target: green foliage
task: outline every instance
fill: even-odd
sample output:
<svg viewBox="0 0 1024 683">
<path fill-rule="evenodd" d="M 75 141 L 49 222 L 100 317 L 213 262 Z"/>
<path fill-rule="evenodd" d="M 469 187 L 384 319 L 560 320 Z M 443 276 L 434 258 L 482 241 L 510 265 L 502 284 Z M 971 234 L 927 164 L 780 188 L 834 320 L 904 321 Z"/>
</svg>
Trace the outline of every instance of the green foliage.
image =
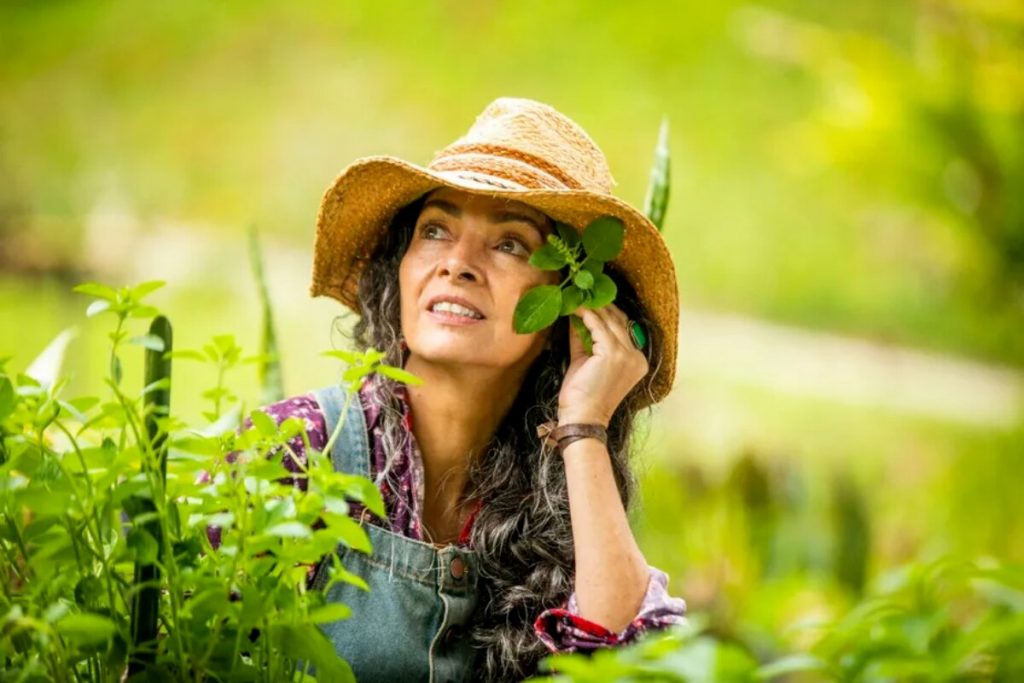
<svg viewBox="0 0 1024 683">
<path fill-rule="evenodd" d="M 752 682 L 804 674 L 814 675 L 811 680 L 856 681 L 886 681 L 1019 680 L 1024 673 L 1024 570 L 991 562 L 961 562 L 948 560 L 910 565 L 881 577 L 873 594 L 842 617 L 830 623 L 814 625 L 819 634 L 804 651 L 779 656 L 760 666 L 750 647 L 707 633 L 692 623 L 644 637 L 630 647 L 601 650 L 588 657 L 580 654 L 550 656 L 541 666 L 554 675 L 536 680 L 590 683 L 619 681 Z"/>
<path fill-rule="evenodd" d="M 599 308 L 613 302 L 617 291 L 614 281 L 602 271 L 605 263 L 615 258 L 623 250 L 624 228 L 619 218 L 602 216 L 588 224 L 580 237 L 572 227 L 560 223 L 556 224 L 556 233 L 547 236 L 547 243 L 531 254 L 529 263 L 543 270 L 563 270 L 564 280 L 558 285 L 544 285 L 531 288 L 520 299 L 514 312 L 514 329 L 521 334 L 533 333 L 552 325 L 560 316 L 567 316 L 581 337 L 586 353 L 592 353 L 592 339 L 589 331 L 574 312 L 581 306 Z"/>
<path fill-rule="evenodd" d="M 669 202 L 671 177 L 670 168 L 670 153 L 668 145 L 669 126 L 667 116 L 662 120 L 655 152 L 655 159 L 651 169 L 650 177 L 644 204 L 644 212 L 658 230 L 662 232 Z"/>
<path fill-rule="evenodd" d="M 283 378 L 274 323 L 272 306 L 264 270 L 262 253 L 259 247 L 259 239 L 255 226 L 251 226 L 249 232 L 250 259 L 261 305 L 262 318 L 261 355 L 258 366 L 258 373 L 262 388 L 261 400 L 263 404 L 271 404 L 284 398 Z"/>
<path fill-rule="evenodd" d="M 326 603 L 324 591 L 309 588 L 310 571 L 321 563 L 329 586 L 341 580 L 366 588 L 365 582 L 345 570 L 333 550 L 340 544 L 368 554 L 372 549 L 366 533 L 347 513 L 349 501 L 358 501 L 378 515 L 384 515 L 383 499 L 372 481 L 334 471 L 328 456 L 309 448 L 302 421 L 291 419 L 278 423 L 258 409 L 240 429 L 223 417 L 241 413 L 241 400 L 224 386 L 224 373 L 244 361 L 242 350 L 229 335 L 218 336 L 200 351 L 171 351 L 170 327 L 159 317 L 147 333 L 129 338 L 131 321 L 157 312 L 143 300 L 159 283 L 117 290 L 96 283 L 75 288 L 98 299 L 89 312 L 115 314 L 107 397 L 65 397 L 63 379 L 48 386 L 26 375 L 13 375 L 0 363 L 0 615 L 0 666 L 6 676 L 53 680 L 147 680 L 158 674 L 171 680 L 311 680 L 308 667 L 315 666 L 320 681 L 351 681 L 352 672 L 315 625 L 349 617 L 347 606 Z M 171 361 L 175 358 L 200 361 L 217 368 L 217 385 L 202 394 L 215 405 L 204 426 L 183 425 L 168 409 Z M 136 393 L 126 391 L 119 380 L 120 352 L 128 342 L 144 347 L 148 356 L 146 388 Z M 382 364 L 379 351 L 342 356 L 349 366 L 343 374 L 351 384 L 371 372 L 383 372 L 402 380 L 412 376 Z M 295 473 L 290 443 L 303 439 L 309 458 Z M 305 492 L 286 480 L 305 479 Z"/>
</svg>

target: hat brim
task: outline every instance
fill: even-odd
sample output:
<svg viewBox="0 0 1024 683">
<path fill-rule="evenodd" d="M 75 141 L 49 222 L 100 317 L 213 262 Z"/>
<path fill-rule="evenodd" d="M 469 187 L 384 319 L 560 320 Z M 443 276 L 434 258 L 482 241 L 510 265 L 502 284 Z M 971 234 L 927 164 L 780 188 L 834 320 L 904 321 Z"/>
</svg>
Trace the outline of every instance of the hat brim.
<svg viewBox="0 0 1024 683">
<path fill-rule="evenodd" d="M 634 289 L 647 311 L 662 333 L 662 361 L 651 382 L 651 395 L 645 404 L 660 401 L 671 389 L 675 373 L 679 310 L 675 268 L 664 239 L 650 221 L 627 203 L 611 195 L 576 189 L 542 190 L 522 188 L 503 181 L 504 188 L 490 183 L 489 179 L 448 171 L 433 171 L 391 156 L 375 156 L 357 160 L 342 171 L 325 193 L 318 213 L 311 291 L 312 296 L 329 295 L 355 311 L 359 311 L 357 291 L 358 279 L 364 263 L 370 258 L 385 228 L 400 209 L 432 190 L 443 187 L 523 202 L 578 230 L 600 216 L 609 215 L 620 219 L 625 226 L 624 249 L 612 264 Z"/>
</svg>

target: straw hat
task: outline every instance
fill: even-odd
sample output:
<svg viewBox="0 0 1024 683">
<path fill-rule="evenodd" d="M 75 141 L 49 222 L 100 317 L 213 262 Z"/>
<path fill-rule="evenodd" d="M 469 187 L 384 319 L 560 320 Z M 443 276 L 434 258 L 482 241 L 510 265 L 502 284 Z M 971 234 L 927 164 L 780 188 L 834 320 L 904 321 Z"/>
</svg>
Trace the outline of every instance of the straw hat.
<svg viewBox="0 0 1024 683">
<path fill-rule="evenodd" d="M 661 234 L 643 214 L 610 193 L 614 182 L 602 152 L 580 126 L 548 105 L 525 99 L 501 98 L 489 104 L 464 137 L 441 150 L 425 168 L 388 155 L 360 158 L 344 169 L 325 193 L 318 213 L 311 295 L 331 295 L 358 313 L 357 282 L 364 263 L 370 258 L 381 235 L 399 209 L 436 188 L 446 187 L 515 200 L 539 209 L 553 219 L 581 230 L 591 221 L 605 214 L 619 218 L 625 225 L 624 249 L 611 265 L 631 284 L 647 311 L 663 332 L 663 361 L 651 383 L 655 403 L 668 393 L 674 380 L 678 324 L 678 295 L 673 261 Z"/>
</svg>

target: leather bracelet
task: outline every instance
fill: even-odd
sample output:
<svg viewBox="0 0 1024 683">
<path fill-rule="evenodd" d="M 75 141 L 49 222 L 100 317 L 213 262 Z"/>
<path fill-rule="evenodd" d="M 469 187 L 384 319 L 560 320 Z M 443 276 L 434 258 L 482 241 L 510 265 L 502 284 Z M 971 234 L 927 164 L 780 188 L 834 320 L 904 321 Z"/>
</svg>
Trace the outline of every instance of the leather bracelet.
<svg viewBox="0 0 1024 683">
<path fill-rule="evenodd" d="M 556 422 L 550 421 L 538 426 L 537 433 L 545 445 L 555 446 L 562 452 L 569 444 L 584 438 L 597 438 L 602 444 L 607 445 L 607 429 L 601 424 L 574 423 L 558 426 Z"/>
</svg>

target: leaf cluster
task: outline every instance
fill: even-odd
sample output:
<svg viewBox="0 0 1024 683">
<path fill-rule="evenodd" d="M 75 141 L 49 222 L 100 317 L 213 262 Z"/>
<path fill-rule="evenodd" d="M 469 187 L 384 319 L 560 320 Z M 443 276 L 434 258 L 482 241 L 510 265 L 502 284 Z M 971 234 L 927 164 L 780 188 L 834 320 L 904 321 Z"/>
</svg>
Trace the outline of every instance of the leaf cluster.
<svg viewBox="0 0 1024 683">
<path fill-rule="evenodd" d="M 547 243 L 535 251 L 528 260 L 530 264 L 543 270 L 564 272 L 564 279 L 557 285 L 544 285 L 530 288 L 517 303 L 513 320 L 515 332 L 522 334 L 533 333 L 550 326 L 561 316 L 570 316 L 570 320 L 583 340 L 587 353 L 592 352 L 592 340 L 588 330 L 573 312 L 582 306 L 595 309 L 612 303 L 617 295 L 617 287 L 611 277 L 604 272 L 605 264 L 617 257 L 623 248 L 624 228 L 621 220 L 611 216 L 602 216 L 586 226 L 581 235 L 568 225 L 556 223 L 556 232 L 547 236 Z"/>
<path fill-rule="evenodd" d="M 215 370 L 215 384 L 200 393 L 213 404 L 202 425 L 189 425 L 145 400 L 153 391 L 170 389 L 169 377 L 134 392 L 125 391 L 119 379 L 121 350 L 128 342 L 164 355 L 163 339 L 130 334 L 131 322 L 158 313 L 142 299 L 160 285 L 149 283 L 133 288 L 116 289 L 91 283 L 75 289 L 99 298 L 88 307 L 91 315 L 108 312 L 116 316 L 107 396 L 65 397 L 66 380 L 45 383 L 25 374 L 12 374 L 0 359 L 0 641 L 0 679 L 76 681 L 144 680 L 351 681 L 351 671 L 316 625 L 349 617 L 347 605 L 326 602 L 326 590 L 341 581 L 367 590 L 364 579 L 347 571 L 333 551 L 341 545 L 367 554 L 373 551 L 365 531 L 348 514 L 352 501 L 383 517 L 384 504 L 377 486 L 365 478 L 335 471 L 327 454 L 312 449 L 301 419 L 275 420 L 263 410 L 243 411 L 241 399 L 225 385 L 228 371 L 260 357 L 247 357 L 231 335 L 220 335 L 198 350 L 165 352 L 168 358 L 206 363 Z M 349 385 L 376 371 L 406 382 L 416 378 L 382 363 L 383 354 L 372 349 L 366 353 L 331 352 L 344 363 L 343 378 Z M 133 605 L 145 592 L 157 590 L 158 631 L 154 641 L 136 641 L 132 628 Z M 147 663 L 133 672 L 130 662 Z M 295 456 L 301 444 L 307 457 Z"/>
</svg>

